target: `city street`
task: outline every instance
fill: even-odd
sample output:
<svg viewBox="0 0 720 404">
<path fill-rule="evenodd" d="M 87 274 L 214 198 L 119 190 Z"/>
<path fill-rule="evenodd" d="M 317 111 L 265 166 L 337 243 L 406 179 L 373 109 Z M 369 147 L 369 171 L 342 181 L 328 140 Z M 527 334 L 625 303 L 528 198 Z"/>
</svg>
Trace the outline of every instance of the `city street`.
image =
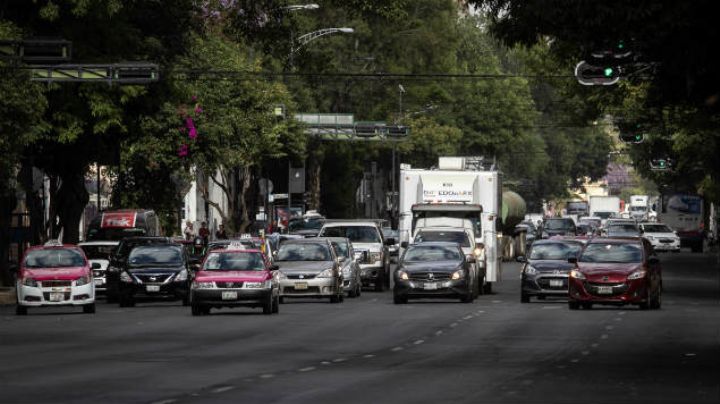
<svg viewBox="0 0 720 404">
<path fill-rule="evenodd" d="M 472 305 L 454 301 L 412 301 L 406 305 L 393 305 L 391 294 L 365 291 L 360 298 L 337 304 L 312 300 L 293 300 L 281 306 L 279 316 L 265 316 L 257 309 L 215 310 L 211 316 L 191 317 L 189 308 L 168 302 L 141 303 L 131 309 L 100 303 L 94 316 L 66 309 L 31 309 L 28 317 L 16 317 L 12 305 L 0 308 L 1 401 L 7 403 L 85 402 L 124 403 L 354 402 L 421 403 L 456 402 L 479 403 L 596 403 L 619 402 L 656 403 L 717 403 L 720 399 L 720 278 L 715 255 L 683 253 L 661 255 L 664 280 L 663 307 L 658 311 L 641 311 L 634 307 L 596 307 L 591 310 L 569 311 L 564 300 L 549 300 L 520 304 L 518 263 L 504 263 L 504 281 L 495 287 L 493 295 L 480 296 Z"/>
</svg>

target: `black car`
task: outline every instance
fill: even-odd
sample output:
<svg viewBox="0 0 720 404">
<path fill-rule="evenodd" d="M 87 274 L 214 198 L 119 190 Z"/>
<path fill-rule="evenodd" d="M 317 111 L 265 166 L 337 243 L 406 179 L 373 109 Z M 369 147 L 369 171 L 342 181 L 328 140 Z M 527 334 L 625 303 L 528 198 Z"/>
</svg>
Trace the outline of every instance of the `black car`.
<svg viewBox="0 0 720 404">
<path fill-rule="evenodd" d="M 398 268 L 394 276 L 395 284 L 393 292 L 395 304 L 406 304 L 409 298 L 460 298 L 461 302 L 471 303 L 474 299 L 471 264 L 475 261 L 471 256 L 466 256 L 459 244 L 440 242 L 426 242 L 409 245 L 402 256 Z"/>
<path fill-rule="evenodd" d="M 119 293 L 120 273 L 125 266 L 130 251 L 136 246 L 150 244 L 165 244 L 174 242 L 168 237 L 152 237 L 148 236 L 144 237 L 139 236 L 137 237 L 129 237 L 122 239 L 115 250 L 114 254 L 110 257 L 110 261 L 106 273 L 106 288 L 107 303 L 113 303 L 118 301 Z"/>
<path fill-rule="evenodd" d="M 140 296 L 153 298 L 168 297 L 182 300 L 184 305 L 189 305 L 188 297 L 190 272 L 188 258 L 182 245 L 178 243 L 140 245 L 133 248 L 128 256 L 126 264 L 120 273 L 119 294 L 119 302 L 121 307 L 131 307 L 135 305 L 136 297 Z"/>
<path fill-rule="evenodd" d="M 521 259 L 524 263 L 521 278 L 521 303 L 528 303 L 532 296 L 542 299 L 548 296 L 556 296 L 563 297 L 568 295 L 568 279 L 569 271 L 574 268 L 574 264 L 569 264 L 567 259 L 576 257 L 582 249 L 583 243 L 579 241 L 569 240 L 536 240 L 533 244 L 526 259 Z"/>
<path fill-rule="evenodd" d="M 542 226 L 541 235 L 543 239 L 558 235 L 563 236 L 573 236 L 577 235 L 576 226 L 572 218 L 546 218 L 543 222 Z"/>
</svg>

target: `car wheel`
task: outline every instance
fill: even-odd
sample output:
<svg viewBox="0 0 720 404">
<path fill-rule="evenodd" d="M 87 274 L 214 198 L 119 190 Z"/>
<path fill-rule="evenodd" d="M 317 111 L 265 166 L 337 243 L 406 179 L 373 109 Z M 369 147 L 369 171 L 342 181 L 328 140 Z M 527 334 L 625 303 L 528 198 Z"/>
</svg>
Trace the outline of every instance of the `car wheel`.
<svg viewBox="0 0 720 404">
<path fill-rule="evenodd" d="M 587 310 L 591 310 L 593 306 L 593 304 L 591 303 L 582 303 L 582 305 L 583 309 Z"/>
<path fill-rule="evenodd" d="M 134 307 L 135 305 L 135 300 L 131 297 L 122 297 L 122 295 L 119 299 L 119 306 L 122 307 Z"/>
<path fill-rule="evenodd" d="M 461 296 L 460 298 L 460 302 L 465 303 L 472 303 L 474 300 L 473 293 L 472 291 L 468 291 L 467 294 Z"/>
<path fill-rule="evenodd" d="M 273 306 L 274 300 L 272 296 L 271 294 L 263 305 L 263 314 L 268 315 L 272 314 L 273 310 Z"/>
<path fill-rule="evenodd" d="M 279 297 L 277 296 L 275 296 L 273 300 L 273 308 L 272 312 L 275 314 L 279 313 Z"/>
<path fill-rule="evenodd" d="M 580 308 L 580 304 L 579 302 L 569 301 L 568 304 L 568 308 L 571 310 L 577 310 Z"/>
<path fill-rule="evenodd" d="M 91 304 L 83 305 L 83 313 L 88 314 L 94 314 L 96 311 L 96 307 L 94 303 Z"/>
<path fill-rule="evenodd" d="M 338 295 L 334 295 L 330 297 L 330 303 L 340 303 L 340 297 Z"/>
<path fill-rule="evenodd" d="M 360 297 L 361 295 L 362 290 L 362 286 L 361 281 L 358 280 L 357 284 L 356 285 L 357 290 L 356 291 L 356 297 Z"/>
<path fill-rule="evenodd" d="M 190 304 L 189 296 L 187 296 L 182 299 L 182 306 L 189 306 Z"/>
<path fill-rule="evenodd" d="M 405 304 L 408 302 L 408 298 L 406 296 L 402 296 L 398 294 L 394 294 L 393 297 L 394 304 Z"/>
<path fill-rule="evenodd" d="M 383 292 L 384 288 L 384 276 L 383 276 L 379 274 L 375 282 L 375 291 L 378 292 Z"/>
<path fill-rule="evenodd" d="M 641 302 L 639 305 L 639 309 L 642 310 L 648 310 L 650 308 L 649 299 L 648 300 L 648 301 Z"/>
<path fill-rule="evenodd" d="M 285 297 L 281 296 L 279 298 L 279 303 L 281 304 L 285 304 L 286 302 Z"/>
<path fill-rule="evenodd" d="M 203 311 L 201 307 L 197 304 L 192 304 L 191 307 L 191 312 L 192 316 L 199 316 L 203 314 Z"/>
<path fill-rule="evenodd" d="M 660 309 L 661 307 L 661 300 L 660 293 L 659 291 L 651 301 L 650 304 L 650 308 L 654 310 Z"/>
<path fill-rule="evenodd" d="M 522 293 L 521 294 L 521 303 L 529 303 L 530 301 L 530 296 L 528 294 Z"/>
<path fill-rule="evenodd" d="M 483 285 L 483 294 L 490 295 L 488 294 L 492 294 L 492 283 L 488 282 Z"/>
<path fill-rule="evenodd" d="M 21 316 L 27 315 L 28 311 L 28 309 L 26 306 L 18 305 L 16 307 L 16 315 L 23 315 Z"/>
<path fill-rule="evenodd" d="M 480 295 L 484 295 L 484 288 L 485 280 L 484 276 L 478 280 L 477 291 L 478 296 Z"/>
<path fill-rule="evenodd" d="M 343 303 L 344 301 L 344 293 L 341 291 L 338 297 L 340 303 Z"/>
<path fill-rule="evenodd" d="M 354 289 L 349 291 L 348 293 L 348 297 L 351 298 L 356 298 L 358 296 L 357 291 L 357 287 Z"/>
</svg>

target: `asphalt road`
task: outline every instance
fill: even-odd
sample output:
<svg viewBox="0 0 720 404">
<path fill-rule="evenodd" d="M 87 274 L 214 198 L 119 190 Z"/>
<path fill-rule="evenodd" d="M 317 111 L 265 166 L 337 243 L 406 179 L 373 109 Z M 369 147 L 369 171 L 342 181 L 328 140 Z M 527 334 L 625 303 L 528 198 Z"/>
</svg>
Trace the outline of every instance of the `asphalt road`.
<svg viewBox="0 0 720 404">
<path fill-rule="evenodd" d="M 189 308 L 166 302 L 141 304 L 131 309 L 101 303 L 95 316 L 64 309 L 31 310 L 28 317 L 15 317 L 13 307 L 0 307 L 0 403 L 245 403 L 264 402 L 322 403 L 329 402 L 360 403 L 580 403 L 720 403 L 720 274 L 714 256 L 684 253 L 663 256 L 665 293 L 661 311 L 641 311 L 633 307 L 569 311 L 564 301 L 551 300 L 520 304 L 518 264 L 504 266 L 504 281 L 496 286 L 495 293 L 468 304 L 451 301 L 423 301 L 395 306 L 389 293 L 364 292 L 362 297 L 335 304 L 311 300 L 295 300 L 280 306 L 279 316 L 263 316 L 259 310 L 246 309 L 214 311 L 210 317 L 191 317 Z"/>
</svg>

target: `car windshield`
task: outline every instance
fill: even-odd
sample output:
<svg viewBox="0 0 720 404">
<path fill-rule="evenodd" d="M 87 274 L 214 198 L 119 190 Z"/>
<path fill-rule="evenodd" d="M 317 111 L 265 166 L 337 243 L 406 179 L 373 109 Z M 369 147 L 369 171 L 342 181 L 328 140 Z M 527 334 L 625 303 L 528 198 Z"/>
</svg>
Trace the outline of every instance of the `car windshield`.
<svg viewBox="0 0 720 404">
<path fill-rule="evenodd" d="M 279 247 L 277 258 L 278 261 L 331 261 L 331 256 L 326 245 L 311 243 L 284 243 Z"/>
<path fill-rule="evenodd" d="M 85 260 L 82 254 L 79 250 L 71 249 L 66 249 L 54 248 L 50 249 L 34 250 L 29 252 L 25 259 L 25 267 L 30 268 L 53 268 L 76 267 L 80 267 L 85 265 Z"/>
<path fill-rule="evenodd" d="M 173 245 L 148 245 L 135 247 L 130 253 L 128 259 L 129 266 L 137 267 L 154 265 L 165 266 L 177 266 L 182 265 L 182 247 Z"/>
<path fill-rule="evenodd" d="M 586 246 L 578 260 L 579 262 L 592 263 L 638 263 L 642 261 L 642 252 L 639 244 L 632 243 L 619 244 L 621 243 L 593 243 Z"/>
<path fill-rule="evenodd" d="M 414 240 L 416 243 L 429 242 L 448 242 L 460 244 L 461 247 L 471 247 L 468 235 L 463 231 L 419 231 Z"/>
<path fill-rule="evenodd" d="M 425 246 L 420 244 L 416 244 L 409 247 L 405 254 L 404 261 L 421 261 L 425 262 L 430 261 L 457 261 L 462 259 L 462 255 L 458 249 L 450 245 L 446 246 L 439 246 L 435 245 L 431 246 Z"/>
<path fill-rule="evenodd" d="M 290 220 L 289 225 L 289 230 L 290 232 L 302 230 L 319 230 L 323 225 L 326 219 L 318 218 L 311 218 L 309 219 L 294 219 Z"/>
<path fill-rule="evenodd" d="M 348 258 L 349 256 L 349 247 L 348 243 L 344 242 L 334 241 L 332 243 L 336 251 L 336 255 Z"/>
<path fill-rule="evenodd" d="M 544 225 L 544 228 L 548 230 L 553 230 L 572 229 L 573 223 L 572 225 L 572 220 L 547 220 Z"/>
<path fill-rule="evenodd" d="M 368 243 L 380 243 L 381 241 L 379 233 L 376 227 L 372 226 L 334 226 L 330 227 L 325 227 L 320 234 L 321 237 L 347 237 L 351 242 Z"/>
<path fill-rule="evenodd" d="M 649 225 L 643 225 L 643 228 L 644 232 L 649 233 L 671 233 L 674 231 L 668 227 L 669 226 L 658 224 L 651 224 Z"/>
<path fill-rule="evenodd" d="M 203 266 L 203 270 L 210 271 L 263 271 L 265 268 L 263 258 L 261 253 L 251 252 L 214 252 L 209 254 Z"/>
<path fill-rule="evenodd" d="M 81 247 L 85 254 L 88 259 L 102 259 L 109 260 L 111 255 L 114 253 L 116 246 L 114 245 L 85 245 Z"/>
<path fill-rule="evenodd" d="M 534 244 L 531 248 L 530 260 L 566 260 L 571 257 L 576 257 L 581 249 L 581 245 L 576 243 L 544 243 L 540 244 Z"/>
<path fill-rule="evenodd" d="M 586 202 L 568 202 L 566 208 L 567 212 L 582 212 L 587 211 L 588 206 Z"/>
</svg>

